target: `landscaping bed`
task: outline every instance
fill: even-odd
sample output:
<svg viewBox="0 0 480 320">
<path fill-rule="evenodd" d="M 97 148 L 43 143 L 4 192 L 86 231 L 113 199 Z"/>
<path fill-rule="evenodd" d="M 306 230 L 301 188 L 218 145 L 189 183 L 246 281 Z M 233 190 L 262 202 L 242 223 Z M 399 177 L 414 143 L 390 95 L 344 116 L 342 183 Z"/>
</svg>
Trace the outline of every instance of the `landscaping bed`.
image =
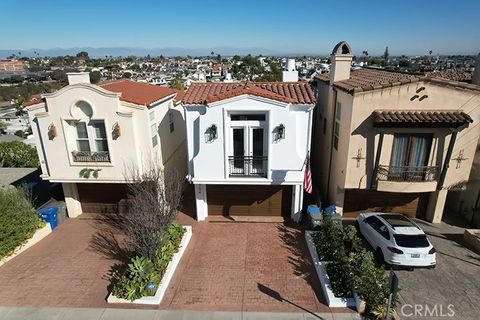
<svg viewBox="0 0 480 320">
<path fill-rule="evenodd" d="M 139 256 L 133 257 L 125 273 L 114 275 L 115 284 L 112 291 L 106 300 L 110 303 L 159 304 L 163 297 L 184 252 L 192 236 L 192 230 L 191 226 L 181 226 L 177 224 L 172 224 L 167 233 L 163 246 L 158 250 L 156 258 L 152 260 Z"/>
<path fill-rule="evenodd" d="M 18 254 L 34 244 L 51 232 L 50 226 L 41 221 L 31 203 L 30 197 L 26 189 L 9 187 L 0 189 L 0 265 L 11 259 Z"/>
<path fill-rule="evenodd" d="M 308 248 L 325 296 L 329 307 L 355 307 L 359 312 L 363 312 L 370 319 L 381 318 L 386 312 L 386 305 L 389 292 L 388 275 L 382 266 L 377 265 L 373 255 L 367 248 L 363 240 L 358 235 L 354 226 L 344 226 L 340 223 L 334 221 L 328 216 L 324 216 L 323 223 L 319 231 L 306 231 L 305 235 Z M 366 302 L 362 309 L 362 301 Z"/>
</svg>

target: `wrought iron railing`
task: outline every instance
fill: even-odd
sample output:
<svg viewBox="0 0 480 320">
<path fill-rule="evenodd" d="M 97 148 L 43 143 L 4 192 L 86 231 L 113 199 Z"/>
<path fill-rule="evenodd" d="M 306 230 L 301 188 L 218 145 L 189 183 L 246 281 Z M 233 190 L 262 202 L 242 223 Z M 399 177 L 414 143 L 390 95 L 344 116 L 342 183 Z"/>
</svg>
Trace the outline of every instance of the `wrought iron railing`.
<svg viewBox="0 0 480 320">
<path fill-rule="evenodd" d="M 388 166 L 380 165 L 377 169 L 377 180 L 390 181 L 412 182 L 431 181 L 437 181 L 440 171 L 438 166 L 420 166 L 416 167 L 408 166 Z"/>
<path fill-rule="evenodd" d="M 265 156 L 229 156 L 229 176 L 250 176 L 263 177 L 267 176 L 267 163 L 268 158 Z"/>
<path fill-rule="evenodd" d="M 108 151 L 101 151 L 97 152 L 89 151 L 73 151 L 72 154 L 74 163 L 75 162 L 110 162 L 110 156 Z"/>
</svg>

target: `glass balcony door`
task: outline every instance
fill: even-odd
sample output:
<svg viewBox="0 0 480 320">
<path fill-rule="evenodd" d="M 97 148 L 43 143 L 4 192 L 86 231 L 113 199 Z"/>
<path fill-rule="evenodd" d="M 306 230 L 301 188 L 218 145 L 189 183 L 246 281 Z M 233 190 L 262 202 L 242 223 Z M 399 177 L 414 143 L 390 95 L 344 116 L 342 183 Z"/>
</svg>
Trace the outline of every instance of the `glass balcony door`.
<svg viewBox="0 0 480 320">
<path fill-rule="evenodd" d="M 236 126 L 231 128 L 231 136 L 230 167 L 230 175 L 263 176 L 266 174 L 266 157 L 267 153 L 266 142 L 266 130 L 261 126 Z"/>
</svg>

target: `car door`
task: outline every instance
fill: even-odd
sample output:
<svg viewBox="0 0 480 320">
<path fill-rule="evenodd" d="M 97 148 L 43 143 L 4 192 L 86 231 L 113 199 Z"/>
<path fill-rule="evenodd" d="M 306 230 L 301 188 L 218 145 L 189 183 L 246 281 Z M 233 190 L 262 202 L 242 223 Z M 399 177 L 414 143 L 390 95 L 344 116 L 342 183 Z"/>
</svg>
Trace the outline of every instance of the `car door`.
<svg viewBox="0 0 480 320">
<path fill-rule="evenodd" d="M 365 238 L 369 244 L 373 246 L 373 242 L 375 238 L 375 226 L 377 218 L 373 216 L 371 216 L 364 219 L 363 224 L 363 228 L 362 233 Z"/>
</svg>

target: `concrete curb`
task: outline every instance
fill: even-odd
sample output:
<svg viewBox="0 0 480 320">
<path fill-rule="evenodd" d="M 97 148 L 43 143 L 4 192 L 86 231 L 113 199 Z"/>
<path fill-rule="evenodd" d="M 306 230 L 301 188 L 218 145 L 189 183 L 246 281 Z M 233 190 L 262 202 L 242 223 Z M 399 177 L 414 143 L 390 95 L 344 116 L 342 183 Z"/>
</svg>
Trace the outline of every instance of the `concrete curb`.
<svg viewBox="0 0 480 320">
<path fill-rule="evenodd" d="M 51 320 L 55 319 L 74 320 L 136 320 L 185 319 L 208 320 L 206 319 L 219 320 L 246 320 L 250 319 L 279 320 L 312 320 L 316 319 L 335 320 L 360 320 L 360 316 L 356 313 L 318 313 L 314 314 L 307 313 L 273 312 L 210 312 L 198 311 L 164 310 L 125 309 L 113 308 L 60 308 L 40 307 L 36 308 L 32 307 L 0 307 L 0 320 Z"/>
</svg>

